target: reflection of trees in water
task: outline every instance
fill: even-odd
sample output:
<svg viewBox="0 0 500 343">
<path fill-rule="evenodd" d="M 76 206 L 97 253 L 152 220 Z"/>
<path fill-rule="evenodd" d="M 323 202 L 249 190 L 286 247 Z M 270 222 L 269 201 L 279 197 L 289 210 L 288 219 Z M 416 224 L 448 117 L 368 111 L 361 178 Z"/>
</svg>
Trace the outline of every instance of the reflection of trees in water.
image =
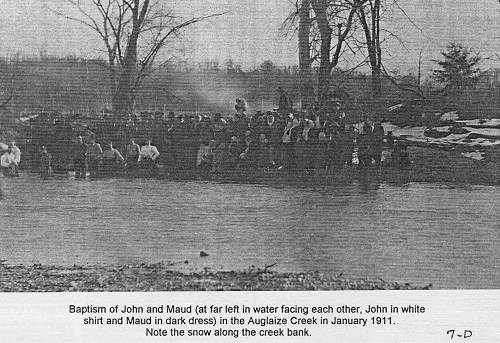
<svg viewBox="0 0 500 343">
<path fill-rule="evenodd" d="M 382 177 L 380 169 L 375 169 L 370 168 L 366 169 L 360 169 L 360 170 L 357 176 L 357 181 L 359 182 L 360 190 L 364 193 L 370 193 L 379 190 L 381 183 Z"/>
</svg>

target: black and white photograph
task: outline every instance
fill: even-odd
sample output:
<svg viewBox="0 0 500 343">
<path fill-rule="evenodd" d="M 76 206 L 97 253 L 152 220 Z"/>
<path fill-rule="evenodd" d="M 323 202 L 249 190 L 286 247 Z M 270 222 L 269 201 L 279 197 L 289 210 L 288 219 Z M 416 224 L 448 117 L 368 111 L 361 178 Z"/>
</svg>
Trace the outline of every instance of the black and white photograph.
<svg viewBox="0 0 500 343">
<path fill-rule="evenodd" d="M 0 292 L 95 292 L 250 291 L 434 290 L 496 290 L 500 286 L 500 3 L 494 0 L 65 0 L 3 0 L 0 15 Z"/>
</svg>

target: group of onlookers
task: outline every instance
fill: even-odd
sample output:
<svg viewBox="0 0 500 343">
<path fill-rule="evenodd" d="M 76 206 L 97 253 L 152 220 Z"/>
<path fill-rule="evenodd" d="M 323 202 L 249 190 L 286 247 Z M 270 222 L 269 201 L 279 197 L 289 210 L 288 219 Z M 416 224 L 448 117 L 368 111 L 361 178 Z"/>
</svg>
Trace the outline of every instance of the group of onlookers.
<svg viewBox="0 0 500 343">
<path fill-rule="evenodd" d="M 7 146 L 2 146 L 0 153 L 1 154 L 0 159 L 0 164 L 3 174 L 7 176 L 19 176 L 19 165 L 21 161 L 21 151 L 14 140 Z"/>
<path fill-rule="evenodd" d="M 190 115 L 170 113 L 163 118 L 154 118 L 145 130 L 150 138 L 142 139 L 139 146 L 133 134 L 138 132 L 134 123 L 128 123 L 129 134 L 114 142 L 109 137 L 99 137 L 102 145 L 96 141 L 95 134 L 85 139 L 79 135 L 71 148 L 73 166 L 77 178 L 85 178 L 88 172 L 92 178 L 101 175 L 112 175 L 122 171 L 133 174 L 141 169 L 154 174 L 160 164 L 169 172 L 182 173 L 191 170 L 203 173 L 221 173 L 237 170 L 264 170 L 273 169 L 289 171 L 330 171 L 352 166 L 356 150 L 360 167 L 381 166 L 383 145 L 393 146 L 393 139 L 389 132 L 387 139 L 381 124 L 366 121 L 358 128 L 348 122 L 340 102 L 334 102 L 329 111 L 305 112 L 294 112 L 291 108 L 291 101 L 282 95 L 280 99 L 280 109 L 264 113 L 258 112 L 252 116 L 246 116 L 246 101 L 238 99 L 235 106 L 236 113 L 230 117 L 224 117 L 220 114 L 210 115 Z M 0 159 L 4 173 L 17 174 L 21 152 L 13 141 Z M 43 178 L 52 174 L 51 164 L 52 156 L 43 145 L 40 150 L 40 171 Z M 393 162 L 398 168 L 410 164 L 406 149 L 402 144 L 394 144 Z"/>
<path fill-rule="evenodd" d="M 74 148 L 73 160 L 77 177 L 82 177 L 88 169 L 91 176 L 116 173 L 120 168 L 132 172 L 138 169 L 155 170 L 159 163 L 169 171 L 181 173 L 188 170 L 196 170 L 202 173 L 216 173 L 237 170 L 264 170 L 274 168 L 281 170 L 331 170 L 352 165 L 356 145 L 358 152 L 359 165 L 365 167 L 373 164 L 380 166 L 382 158 L 382 146 L 384 142 L 384 130 L 381 124 L 365 122 L 360 132 L 349 124 L 339 102 L 335 103 L 331 113 L 296 113 L 280 110 L 264 113 L 258 112 L 252 117 L 246 116 L 246 103 L 242 100 L 237 100 L 235 116 L 224 118 L 221 114 L 209 115 L 176 115 L 171 112 L 164 118 L 156 121 L 149 132 L 152 139 L 147 139 L 141 148 L 132 136 L 126 144 L 121 143 L 118 149 L 110 142 L 103 144 L 103 149 L 92 136 L 87 144 L 79 136 Z"/>
</svg>

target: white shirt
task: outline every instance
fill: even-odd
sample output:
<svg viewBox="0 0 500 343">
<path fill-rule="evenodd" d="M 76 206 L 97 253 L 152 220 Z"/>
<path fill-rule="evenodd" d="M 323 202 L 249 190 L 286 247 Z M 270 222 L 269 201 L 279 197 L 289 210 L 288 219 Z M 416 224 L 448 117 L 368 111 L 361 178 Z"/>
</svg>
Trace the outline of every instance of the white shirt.
<svg viewBox="0 0 500 343">
<path fill-rule="evenodd" d="M 139 160 L 140 162 L 143 158 L 148 159 L 156 160 L 157 157 L 158 159 L 159 153 L 156 147 L 151 145 L 141 146 Z"/>
<path fill-rule="evenodd" d="M 16 146 L 13 146 L 11 149 L 11 154 L 13 158 L 12 159 L 14 163 L 19 164 L 21 160 L 21 153 L 20 149 Z"/>
<path fill-rule="evenodd" d="M 11 165 L 13 161 L 13 154 L 5 152 L 0 158 L 0 163 L 1 167 L 9 168 Z"/>
</svg>

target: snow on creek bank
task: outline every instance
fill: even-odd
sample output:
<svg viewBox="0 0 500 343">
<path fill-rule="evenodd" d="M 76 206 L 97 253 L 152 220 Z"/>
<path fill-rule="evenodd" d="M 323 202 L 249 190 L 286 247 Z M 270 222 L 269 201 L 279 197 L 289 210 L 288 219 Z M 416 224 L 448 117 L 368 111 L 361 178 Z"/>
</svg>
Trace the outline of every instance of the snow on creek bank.
<svg viewBox="0 0 500 343">
<path fill-rule="evenodd" d="M 428 128 L 422 126 L 418 127 L 399 127 L 389 122 L 382 123 L 386 133 L 392 131 L 393 136 L 402 138 L 409 142 L 418 143 L 441 148 L 462 148 L 466 151 L 462 155 L 465 157 L 480 160 L 484 159 L 486 150 L 500 147 L 500 119 L 483 120 L 479 120 L 457 121 L 458 126 L 445 125 Z"/>
</svg>

